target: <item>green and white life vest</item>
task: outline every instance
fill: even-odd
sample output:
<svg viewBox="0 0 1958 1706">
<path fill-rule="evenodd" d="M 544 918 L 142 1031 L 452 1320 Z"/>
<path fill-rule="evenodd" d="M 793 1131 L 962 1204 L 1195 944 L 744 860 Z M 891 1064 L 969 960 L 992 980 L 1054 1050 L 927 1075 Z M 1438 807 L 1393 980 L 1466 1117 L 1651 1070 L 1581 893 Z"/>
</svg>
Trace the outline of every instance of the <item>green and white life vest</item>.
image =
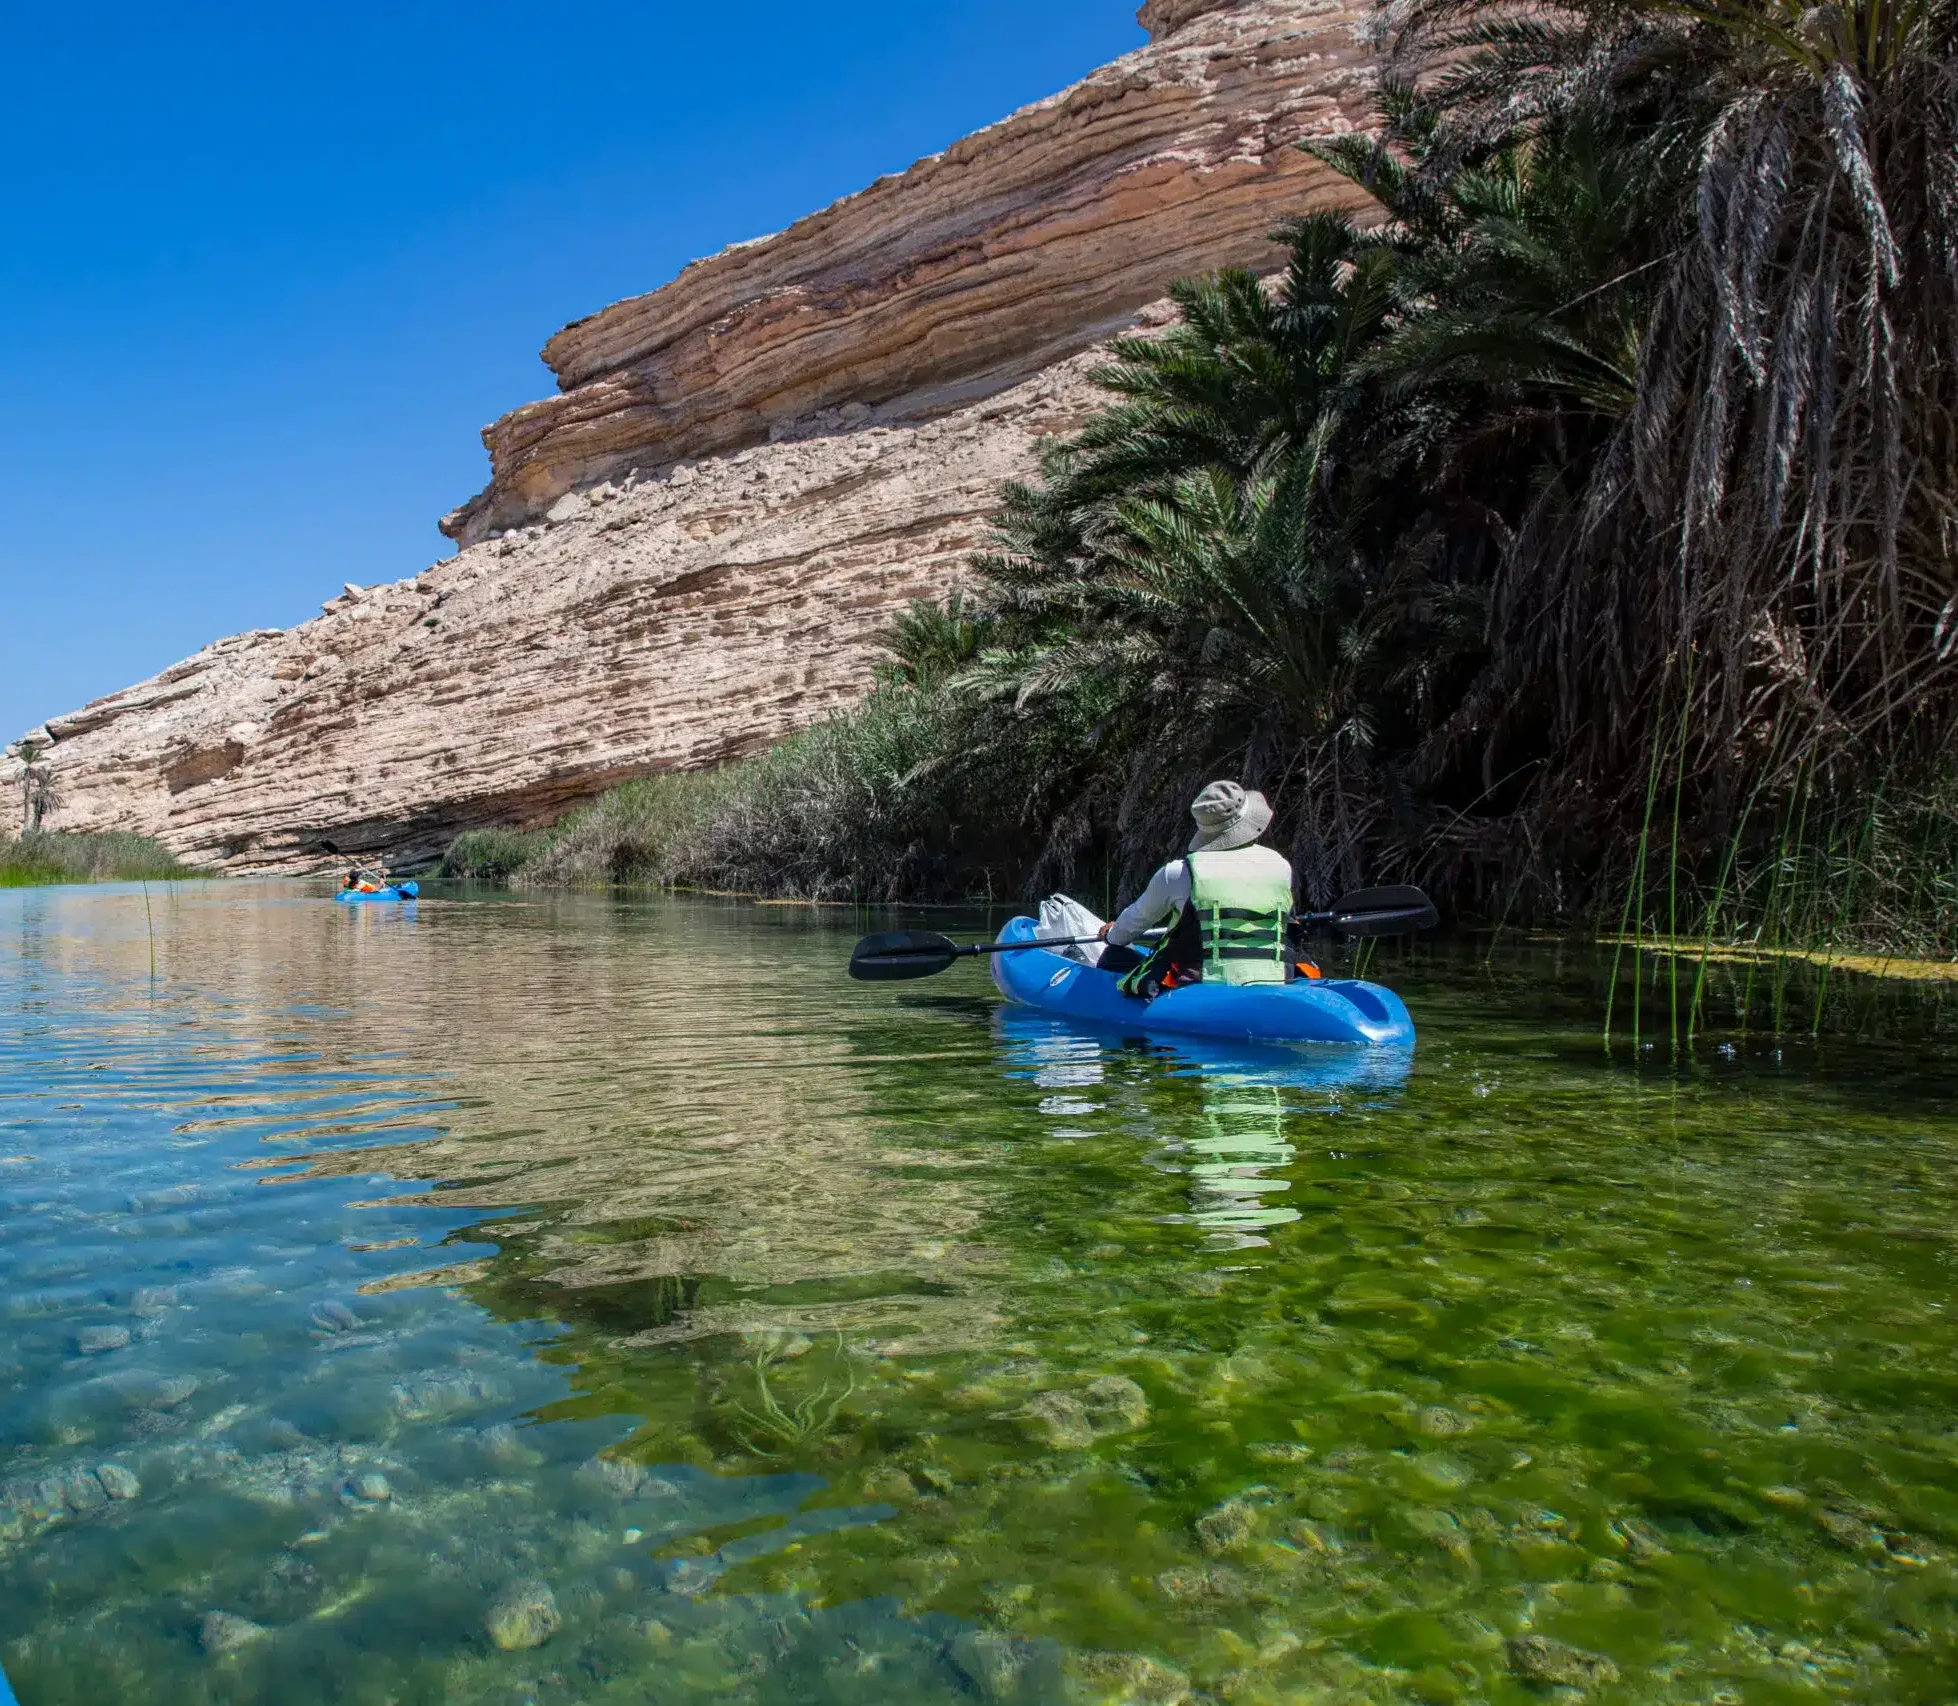
<svg viewBox="0 0 1958 1706">
<path fill-rule="evenodd" d="M 1271 849 L 1257 845 L 1229 851 L 1188 854 L 1192 894 L 1191 903 L 1201 936 L 1204 980 L 1234 985 L 1284 983 L 1287 979 L 1286 925 L 1293 906 L 1292 875 L 1288 861 Z"/>
<path fill-rule="evenodd" d="M 1288 981 L 1286 927 L 1293 905 L 1291 867 L 1282 855 L 1263 845 L 1187 855 L 1192 900 L 1171 918 L 1162 946 L 1143 963 L 1121 978 L 1123 993 L 1144 995 L 1170 962 L 1185 964 L 1199 954 L 1203 980 L 1233 985 L 1280 983 Z"/>
</svg>

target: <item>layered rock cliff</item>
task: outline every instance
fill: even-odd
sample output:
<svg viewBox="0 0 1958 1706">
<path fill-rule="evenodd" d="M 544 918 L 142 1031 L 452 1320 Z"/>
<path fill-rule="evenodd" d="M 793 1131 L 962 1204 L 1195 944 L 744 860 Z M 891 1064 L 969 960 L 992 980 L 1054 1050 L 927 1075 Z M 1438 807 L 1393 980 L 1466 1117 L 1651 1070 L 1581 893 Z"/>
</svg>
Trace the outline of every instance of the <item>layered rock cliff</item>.
<svg viewBox="0 0 1958 1706">
<path fill-rule="evenodd" d="M 1328 0 L 1148 0 L 1139 17 L 1156 39 L 1072 87 L 777 234 L 692 265 L 670 284 L 566 327 L 544 351 L 563 389 L 487 427 L 492 483 L 442 523 L 462 549 L 409 583 L 346 591 L 299 628 L 235 635 L 140 685 L 47 723 L 52 827 L 154 833 L 187 859 L 247 871 L 312 865 L 318 835 L 412 859 L 479 823 L 544 821 L 623 777 L 747 754 L 856 697 L 869 679 L 876 631 L 904 601 L 948 588 L 983 537 L 1001 479 L 1030 472 L 1039 438 L 1072 429 L 1092 407 L 1096 341 L 1156 315 L 1168 281 L 1207 268 L 1274 261 L 1269 229 L 1283 216 L 1351 199 L 1351 191 L 1294 145 L 1366 122 L 1371 68 L 1353 27 L 1358 8 Z M 0 789 L 20 790 L 18 756 L 0 765 Z"/>
</svg>

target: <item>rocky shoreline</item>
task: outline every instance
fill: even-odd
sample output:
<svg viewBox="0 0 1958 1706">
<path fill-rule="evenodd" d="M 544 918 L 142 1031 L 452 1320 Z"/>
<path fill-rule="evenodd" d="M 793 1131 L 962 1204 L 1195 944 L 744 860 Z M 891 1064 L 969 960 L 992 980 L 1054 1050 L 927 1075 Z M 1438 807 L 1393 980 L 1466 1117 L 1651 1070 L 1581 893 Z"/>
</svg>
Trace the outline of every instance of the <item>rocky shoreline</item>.
<svg viewBox="0 0 1958 1706">
<path fill-rule="evenodd" d="M 1151 0 L 1140 17 L 1157 39 L 1077 84 L 775 235 L 694 264 L 670 284 L 567 326 L 544 352 L 565 389 L 488 427 L 492 483 L 443 523 L 463 549 L 413 579 L 376 587 L 351 581 L 306 624 L 231 636 L 140 684 L 45 723 L 46 746 L 0 759 L 0 796 L 20 793 L 31 761 L 52 781 L 49 829 L 138 832 L 205 868 L 264 873 L 316 868 L 322 832 L 355 851 L 427 858 L 473 826 L 541 824 L 624 779 L 748 755 L 854 701 L 870 683 L 876 631 L 912 598 L 945 593 L 986 540 L 1002 482 L 1033 473 L 1040 440 L 1076 429 L 1094 404 L 1095 347 L 1114 332 L 1164 323 L 1163 292 L 1175 277 L 1227 264 L 1275 265 L 1271 226 L 1318 206 L 1350 206 L 1355 192 L 1296 146 L 1370 122 L 1373 70 L 1354 7 L 1336 0 Z"/>
</svg>

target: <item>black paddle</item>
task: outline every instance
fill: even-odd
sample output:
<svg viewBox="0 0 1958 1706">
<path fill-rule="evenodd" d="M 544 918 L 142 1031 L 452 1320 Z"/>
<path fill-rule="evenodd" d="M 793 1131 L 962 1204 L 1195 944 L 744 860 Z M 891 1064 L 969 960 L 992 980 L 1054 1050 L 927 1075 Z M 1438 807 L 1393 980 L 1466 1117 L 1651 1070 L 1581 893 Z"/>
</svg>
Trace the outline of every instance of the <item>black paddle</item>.
<svg viewBox="0 0 1958 1706">
<path fill-rule="evenodd" d="M 960 945 L 937 933 L 900 931 L 868 935 L 856 945 L 848 968 L 850 977 L 862 981 L 903 981 L 933 976 L 951 967 L 958 959 L 996 953 L 1087 944 L 1098 937 L 1040 939 L 1020 942 Z M 1296 922 L 1357 938 L 1406 934 L 1435 927 L 1440 922 L 1435 907 L 1423 892 L 1410 886 L 1356 891 L 1342 897 L 1330 911 L 1295 915 Z"/>
</svg>

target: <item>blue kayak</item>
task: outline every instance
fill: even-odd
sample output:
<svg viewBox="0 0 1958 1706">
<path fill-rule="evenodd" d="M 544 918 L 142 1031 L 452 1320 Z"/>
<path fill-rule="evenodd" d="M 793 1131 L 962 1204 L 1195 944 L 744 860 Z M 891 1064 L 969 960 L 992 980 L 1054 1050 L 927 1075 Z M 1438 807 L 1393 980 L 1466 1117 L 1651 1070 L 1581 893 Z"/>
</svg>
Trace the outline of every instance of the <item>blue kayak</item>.
<svg viewBox="0 0 1958 1706">
<path fill-rule="evenodd" d="M 419 890 L 418 884 L 413 881 L 406 881 L 371 892 L 358 890 L 341 890 L 335 898 L 342 903 L 393 902 L 413 901 L 418 898 Z"/>
<path fill-rule="evenodd" d="M 1331 1042 L 1407 1048 L 1415 1042 L 1414 1026 L 1403 1003 L 1391 990 L 1365 981 L 1327 979 L 1245 987 L 1203 982 L 1168 991 L 1147 1002 L 1121 994 L 1116 976 L 1042 948 L 988 955 L 995 983 L 1008 999 L 1090 1025 L 1248 1041 Z M 1038 940 L 1036 920 L 1018 916 L 1001 929 L 999 942 Z"/>
</svg>

